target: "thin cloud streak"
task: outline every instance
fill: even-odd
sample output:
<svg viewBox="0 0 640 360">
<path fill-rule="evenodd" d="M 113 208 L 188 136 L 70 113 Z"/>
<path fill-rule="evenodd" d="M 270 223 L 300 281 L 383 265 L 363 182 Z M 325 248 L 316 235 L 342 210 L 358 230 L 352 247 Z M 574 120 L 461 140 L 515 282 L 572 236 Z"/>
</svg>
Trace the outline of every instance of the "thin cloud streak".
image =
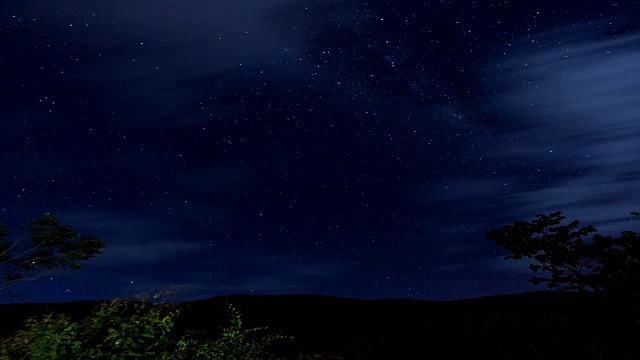
<svg viewBox="0 0 640 360">
<path fill-rule="evenodd" d="M 516 207 L 508 213 L 512 216 L 525 216 L 559 210 L 564 211 L 568 218 L 578 218 L 584 223 L 605 219 L 624 218 L 629 212 L 638 210 L 636 199 L 628 195 L 640 193 L 640 186 L 628 179 L 630 174 L 635 179 L 640 168 L 640 93 L 640 33 L 634 33 L 617 39 L 604 39 L 598 42 L 577 40 L 571 43 L 563 43 L 548 49 L 517 54 L 508 61 L 515 68 L 494 74 L 510 85 L 504 89 L 499 102 L 503 107 L 515 109 L 520 118 L 526 120 L 526 127 L 508 132 L 499 138 L 499 142 L 505 146 L 510 143 L 513 151 L 495 150 L 488 155 L 494 158 L 528 158 L 532 164 L 541 164 L 539 170 L 567 174 L 555 185 L 546 185 L 537 189 L 520 192 L 510 195 Z M 548 39 L 559 38 L 569 30 L 562 29 L 539 37 Z M 623 230 L 617 228 L 619 221 L 616 226 L 603 226 L 608 231 Z"/>
</svg>

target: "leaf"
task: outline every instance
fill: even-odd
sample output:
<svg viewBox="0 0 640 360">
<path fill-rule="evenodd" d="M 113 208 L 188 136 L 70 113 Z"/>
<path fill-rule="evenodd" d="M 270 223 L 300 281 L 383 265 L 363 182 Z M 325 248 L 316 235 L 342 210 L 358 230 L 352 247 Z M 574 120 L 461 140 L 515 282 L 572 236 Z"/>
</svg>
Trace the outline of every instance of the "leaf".
<svg viewBox="0 0 640 360">
<path fill-rule="evenodd" d="M 495 241 L 496 246 L 506 249 L 510 253 L 505 259 L 521 260 L 527 258 L 535 260 L 538 264 L 529 264 L 529 269 L 534 273 L 548 274 L 547 277 L 532 276 L 530 280 L 533 284 L 546 283 L 547 287 L 565 291 L 586 290 L 614 292 L 626 296 L 640 295 L 640 237 L 632 231 L 622 231 L 620 237 L 616 238 L 594 234 L 592 242 L 585 242 L 582 238 L 598 231 L 591 225 L 578 229 L 579 221 L 575 220 L 567 225 L 559 225 L 565 218 L 560 211 L 549 215 L 537 214 L 537 219 L 531 222 L 516 221 L 511 225 L 505 225 L 499 230 L 491 230 L 484 235 L 486 239 Z M 640 216 L 637 211 L 631 214 Z M 598 266 L 591 265 L 596 262 Z"/>
</svg>

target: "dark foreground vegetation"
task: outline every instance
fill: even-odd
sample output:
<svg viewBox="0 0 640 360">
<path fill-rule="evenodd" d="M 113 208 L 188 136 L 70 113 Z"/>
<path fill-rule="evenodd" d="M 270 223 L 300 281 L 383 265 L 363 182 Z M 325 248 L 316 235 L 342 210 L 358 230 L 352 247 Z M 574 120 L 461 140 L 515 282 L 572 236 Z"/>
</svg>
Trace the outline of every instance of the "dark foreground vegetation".
<svg viewBox="0 0 640 360">
<path fill-rule="evenodd" d="M 440 302 L 409 300 L 360 300 L 317 295 L 235 295 L 179 304 L 166 303 L 166 292 L 153 295 L 154 303 L 144 294 L 136 301 L 117 299 L 103 302 L 89 301 L 54 304 L 0 304 L 0 360 L 146 359 L 179 360 L 221 359 L 230 360 L 293 359 L 479 359 L 640 359 L 640 235 L 631 231 L 622 231 L 619 237 L 601 236 L 593 226 L 580 227 L 577 220 L 563 226 L 558 226 L 565 218 L 560 211 L 547 215 L 539 214 L 532 222 L 520 221 L 486 233 L 484 237 L 510 253 L 504 259 L 529 260 L 533 284 L 544 284 L 550 289 L 560 290 L 488 297 L 468 300 Z M 32 246 L 20 247 L 17 242 L 7 240 L 8 233 L 0 220 L 0 264 L 5 268 L 1 291 L 23 281 L 33 281 L 53 271 L 82 269 L 83 262 L 102 252 L 105 243 L 61 224 L 55 216 L 48 213 L 25 226 L 33 242 Z"/>
<path fill-rule="evenodd" d="M 252 332 L 246 339 L 247 344 L 268 334 L 279 333 L 293 338 L 278 339 L 265 348 L 269 353 L 279 358 L 294 359 L 427 359 L 488 357 L 495 359 L 640 359 L 640 322 L 632 309 L 628 305 L 623 306 L 594 292 L 580 293 L 551 292 L 547 291 L 444 302 L 409 300 L 364 300 L 315 295 L 234 295 L 174 305 L 181 310 L 169 334 L 169 343 L 173 343 L 188 330 L 199 332 L 196 338 L 211 340 L 222 337 L 221 329 L 229 326 L 229 313 L 225 305 L 229 302 L 242 314 L 242 328 L 268 327 L 268 329 Z M 0 305 L 0 311 L 2 338 L 8 336 L 24 325 L 28 316 L 52 311 L 70 316 L 72 320 L 78 321 L 91 313 L 97 302 L 85 301 L 55 304 L 12 304 Z M 235 357 L 211 356 L 210 359 L 230 359 Z M 150 355 L 139 358 L 158 359 L 162 357 Z"/>
</svg>

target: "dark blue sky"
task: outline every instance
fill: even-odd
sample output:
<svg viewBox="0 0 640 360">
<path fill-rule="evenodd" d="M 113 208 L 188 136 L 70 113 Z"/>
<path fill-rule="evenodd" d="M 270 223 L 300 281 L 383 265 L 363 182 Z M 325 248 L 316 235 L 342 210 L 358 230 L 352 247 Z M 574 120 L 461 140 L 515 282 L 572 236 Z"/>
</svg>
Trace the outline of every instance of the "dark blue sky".
<svg viewBox="0 0 640 360">
<path fill-rule="evenodd" d="M 595 225 L 601 235 L 615 235 L 624 230 L 639 230 L 629 214 L 640 207 L 640 1 L 433 1 L 427 2 L 239 0 L 43 1 L 10 1 L 0 6 L 0 165 L 0 213 L 15 239 L 20 239 L 19 225 L 50 211 L 65 224 L 106 241 L 105 253 L 87 262 L 82 272 L 66 272 L 12 289 L 23 296 L 16 301 L 52 302 L 123 297 L 168 287 L 179 289 L 178 302 L 234 293 L 272 294 L 313 293 L 362 298 L 456 299 L 533 290 L 526 262 L 504 261 L 505 252 L 483 237 L 486 232 L 517 220 L 533 220 L 536 214 L 563 210 L 568 219 Z"/>
</svg>

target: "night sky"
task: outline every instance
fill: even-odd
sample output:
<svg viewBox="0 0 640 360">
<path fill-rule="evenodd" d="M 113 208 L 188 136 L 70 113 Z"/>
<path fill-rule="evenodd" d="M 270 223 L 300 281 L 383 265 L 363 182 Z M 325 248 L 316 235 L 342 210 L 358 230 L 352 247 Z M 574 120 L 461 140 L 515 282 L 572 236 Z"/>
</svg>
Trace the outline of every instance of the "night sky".
<svg viewBox="0 0 640 360">
<path fill-rule="evenodd" d="M 529 284 L 528 262 L 502 260 L 508 254 L 483 237 L 486 232 L 517 220 L 533 221 L 536 214 L 562 211 L 567 218 L 596 226 L 600 235 L 618 235 L 621 230 L 640 230 L 629 213 L 640 209 L 640 0 L 439 1 L 147 0 L 0 1 L 0 215 L 14 239 L 25 238 L 19 226 L 51 211 L 64 224 L 105 241 L 106 251 L 85 263 L 84 271 L 69 271 L 11 288 L 19 299 L 0 298 L 0 302 L 57 302 L 90 299 L 128 298 L 137 293 L 177 288 L 179 302 L 230 294 L 281 294 L 312 293 L 365 299 L 392 298 L 447 300 L 545 289 Z"/>
</svg>

